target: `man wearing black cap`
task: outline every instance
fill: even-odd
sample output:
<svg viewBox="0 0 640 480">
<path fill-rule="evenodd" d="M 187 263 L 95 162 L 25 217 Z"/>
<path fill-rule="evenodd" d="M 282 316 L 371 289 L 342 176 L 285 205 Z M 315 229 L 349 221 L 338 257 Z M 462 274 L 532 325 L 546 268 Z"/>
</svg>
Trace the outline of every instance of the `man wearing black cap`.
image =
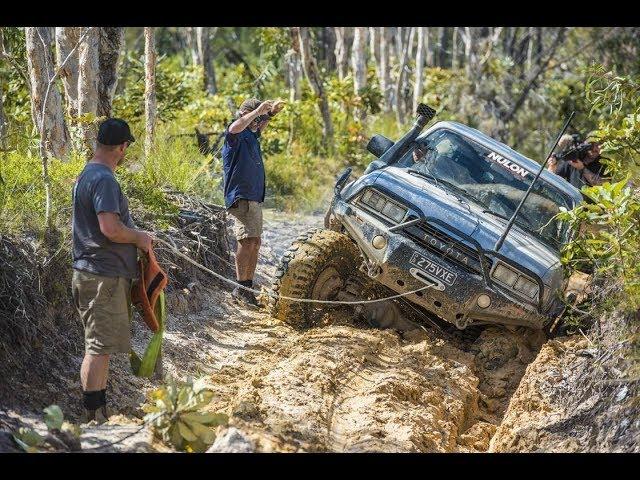
<svg viewBox="0 0 640 480">
<path fill-rule="evenodd" d="M 87 163 L 74 185 L 72 230 L 73 240 L 73 269 L 72 290 L 74 303 L 83 323 L 85 338 L 85 355 L 80 372 L 86 421 L 94 420 L 101 422 L 108 418 L 105 395 L 110 355 L 114 353 L 130 353 L 130 299 L 131 283 L 137 276 L 137 247 L 146 252 L 151 246 L 152 238 L 149 233 L 136 229 L 129 213 L 128 203 L 114 174 L 115 169 L 124 160 L 126 148 L 135 140 L 127 123 L 121 119 L 109 118 L 100 125 L 94 157 Z"/>
</svg>

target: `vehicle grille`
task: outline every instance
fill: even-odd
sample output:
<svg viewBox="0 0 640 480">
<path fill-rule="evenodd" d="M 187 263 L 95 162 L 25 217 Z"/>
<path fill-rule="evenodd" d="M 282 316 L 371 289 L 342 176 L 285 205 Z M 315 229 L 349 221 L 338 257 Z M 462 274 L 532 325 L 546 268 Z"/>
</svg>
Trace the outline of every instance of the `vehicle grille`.
<svg viewBox="0 0 640 480">
<path fill-rule="evenodd" d="M 444 259 L 464 269 L 473 273 L 482 274 L 481 262 L 479 253 L 473 248 L 454 238 L 442 231 L 424 222 L 420 222 L 422 223 L 403 229 L 403 233 L 424 248 L 434 253 Z"/>
</svg>

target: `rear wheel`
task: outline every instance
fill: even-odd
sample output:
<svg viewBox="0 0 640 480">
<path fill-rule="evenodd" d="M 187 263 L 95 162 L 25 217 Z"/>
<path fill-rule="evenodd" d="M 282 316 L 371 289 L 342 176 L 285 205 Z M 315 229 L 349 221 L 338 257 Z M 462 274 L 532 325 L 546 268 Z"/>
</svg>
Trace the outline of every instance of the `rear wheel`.
<svg viewBox="0 0 640 480">
<path fill-rule="evenodd" d="M 276 272 L 273 290 L 275 294 L 288 297 L 321 300 L 354 300 L 358 298 L 363 286 L 368 283 L 368 279 L 357 269 L 363 260 L 357 247 L 348 236 L 331 230 L 314 229 L 298 237 L 283 256 Z M 306 328 L 319 325 L 325 315 L 336 307 L 323 304 L 305 303 L 273 297 L 270 301 L 272 315 L 296 328 Z"/>
</svg>

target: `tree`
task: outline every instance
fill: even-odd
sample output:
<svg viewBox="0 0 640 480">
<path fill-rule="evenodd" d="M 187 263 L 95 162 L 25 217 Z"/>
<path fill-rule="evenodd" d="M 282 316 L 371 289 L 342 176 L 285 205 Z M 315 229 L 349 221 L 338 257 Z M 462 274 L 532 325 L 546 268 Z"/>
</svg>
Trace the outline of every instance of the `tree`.
<svg viewBox="0 0 640 480">
<path fill-rule="evenodd" d="M 66 109 L 69 117 L 74 118 L 78 115 L 78 66 L 78 54 L 72 56 L 61 71 L 60 75 L 63 84 Z M 55 32 L 56 56 L 56 61 L 57 65 L 61 65 L 64 60 L 78 43 L 80 35 L 81 27 L 56 27 Z"/>
<path fill-rule="evenodd" d="M 379 28 L 375 27 L 368 27 L 369 47 L 369 57 L 374 63 L 376 69 L 376 73 L 379 78 L 380 72 L 380 53 Z"/>
<path fill-rule="evenodd" d="M 45 157 L 66 158 L 69 150 L 69 133 L 65 122 L 61 97 L 57 87 L 49 88 L 50 81 L 54 76 L 54 65 L 51 53 L 52 39 L 50 33 L 46 27 L 25 27 L 27 63 L 31 89 L 31 107 L 33 122 L 37 128 L 42 142 Z"/>
<path fill-rule="evenodd" d="M 431 29 L 425 27 L 424 40 L 425 45 L 426 61 L 426 65 L 430 67 L 434 66 L 434 56 L 433 47 L 434 43 L 431 39 Z"/>
<path fill-rule="evenodd" d="M 156 117 L 156 84 L 155 86 L 156 74 L 155 70 L 156 64 L 156 53 L 154 27 L 144 27 L 145 49 L 145 92 L 144 96 L 145 102 L 145 158 L 149 158 L 153 144 L 155 135 Z"/>
<path fill-rule="evenodd" d="M 100 32 L 99 28 L 93 28 L 85 27 L 81 30 L 86 33 L 84 39 L 80 42 L 78 62 L 78 80 L 77 95 L 78 116 L 88 115 L 93 117 L 97 116 L 98 104 L 99 80 L 99 66 Z M 85 147 L 91 154 L 95 148 L 95 140 L 97 132 L 94 123 L 82 122 L 81 129 Z"/>
<path fill-rule="evenodd" d="M 352 52 L 352 66 L 354 82 L 354 92 L 357 96 L 361 95 L 366 86 L 367 78 L 366 53 L 367 27 L 355 27 L 354 32 L 354 36 Z M 361 108 L 355 113 L 358 117 L 363 118 L 365 114 L 365 109 Z"/>
<path fill-rule="evenodd" d="M 118 62 L 124 43 L 124 28 L 120 27 L 101 27 L 100 32 L 99 61 L 98 84 L 98 98 L 97 115 L 107 117 L 111 116 L 112 103 L 118 79 Z"/>
<path fill-rule="evenodd" d="M 7 129 L 7 122 L 6 115 L 4 109 L 3 102 L 3 98 L 2 91 L 3 93 L 1 78 L 0 81 L 0 150 L 5 150 L 5 140 Z"/>
<path fill-rule="evenodd" d="M 285 60 L 287 71 L 287 79 L 290 90 L 290 101 L 293 102 L 301 99 L 301 91 L 300 82 L 302 75 L 302 68 L 300 56 L 300 47 L 297 33 L 294 29 L 290 29 L 291 43 L 291 47 L 285 55 Z"/>
<path fill-rule="evenodd" d="M 438 32 L 439 37 L 438 44 L 438 66 L 442 68 L 446 68 L 447 62 L 448 41 L 447 28 L 445 27 L 439 27 Z"/>
<path fill-rule="evenodd" d="M 389 45 L 390 29 L 387 27 L 379 27 L 380 57 L 380 62 L 379 77 L 380 87 L 383 97 L 383 110 L 387 112 L 391 111 L 392 107 L 390 68 L 390 43 Z"/>
<path fill-rule="evenodd" d="M 404 100 L 403 91 L 405 72 L 408 60 L 409 42 L 413 28 L 412 26 L 406 33 L 406 37 L 403 39 L 398 37 L 398 41 L 402 48 L 402 52 L 399 64 L 399 72 L 396 84 L 395 93 L 396 117 L 398 124 L 403 124 L 405 115 L 404 108 Z"/>
<path fill-rule="evenodd" d="M 458 27 L 453 27 L 452 32 L 452 43 L 451 66 L 452 69 L 457 69 L 458 65 Z"/>
<path fill-rule="evenodd" d="M 308 27 L 293 27 L 298 35 L 302 65 L 306 77 L 313 92 L 318 100 L 318 104 L 323 121 L 323 143 L 328 152 L 332 154 L 333 148 L 333 129 L 328 102 L 319 71 L 316 60 L 311 51 L 310 42 L 310 35 Z"/>
<path fill-rule="evenodd" d="M 210 27 L 196 27 L 196 41 L 198 56 L 197 54 L 199 64 L 202 65 L 204 72 L 204 82 L 203 89 L 212 95 L 216 93 L 217 89 L 214 68 L 211 55 L 210 40 L 212 35 Z M 217 30 L 217 26 L 213 30 L 213 36 Z"/>
<path fill-rule="evenodd" d="M 335 35 L 336 39 L 335 48 L 335 53 L 339 79 L 343 79 L 347 75 L 349 59 L 349 45 L 351 38 L 351 31 L 350 27 L 335 27 Z"/>
<path fill-rule="evenodd" d="M 416 67 L 413 103 L 413 111 L 416 112 L 418 104 L 422 99 L 423 83 L 423 72 L 424 64 L 425 44 L 424 39 L 426 31 L 426 27 L 418 27 L 417 47 L 416 56 Z"/>
</svg>

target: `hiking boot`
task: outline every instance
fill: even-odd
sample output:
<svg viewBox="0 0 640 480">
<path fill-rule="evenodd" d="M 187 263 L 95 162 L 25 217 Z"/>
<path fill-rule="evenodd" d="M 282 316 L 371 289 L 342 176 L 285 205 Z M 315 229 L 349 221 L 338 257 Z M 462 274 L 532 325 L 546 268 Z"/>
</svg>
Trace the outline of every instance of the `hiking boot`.
<svg viewBox="0 0 640 480">
<path fill-rule="evenodd" d="M 247 290 L 239 288 L 241 287 L 236 287 L 232 292 L 232 296 L 236 303 L 250 307 L 259 308 L 260 306 L 254 294 Z"/>
<path fill-rule="evenodd" d="M 109 419 L 110 415 L 106 406 L 103 406 L 95 410 L 90 410 L 85 408 L 83 414 L 81 418 L 81 423 L 88 423 L 94 421 L 98 424 L 104 423 Z"/>
</svg>

